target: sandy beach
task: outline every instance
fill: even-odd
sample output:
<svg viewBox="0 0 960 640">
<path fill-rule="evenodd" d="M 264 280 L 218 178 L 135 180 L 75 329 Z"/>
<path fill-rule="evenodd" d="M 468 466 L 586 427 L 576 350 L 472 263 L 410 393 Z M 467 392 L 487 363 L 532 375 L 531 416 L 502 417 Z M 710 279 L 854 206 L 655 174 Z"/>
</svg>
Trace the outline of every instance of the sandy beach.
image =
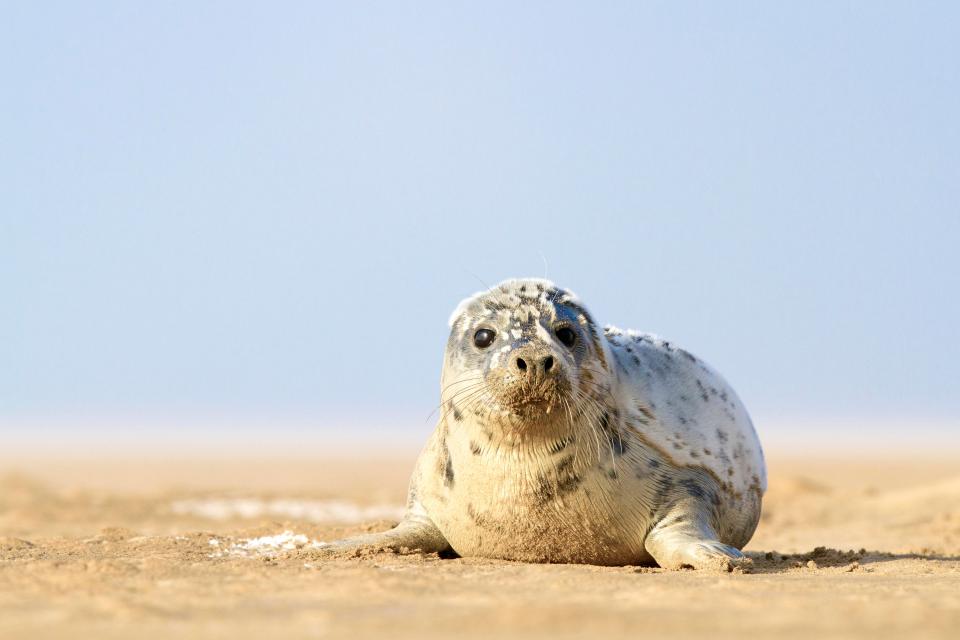
<svg viewBox="0 0 960 640">
<path fill-rule="evenodd" d="M 641 637 L 741 637 L 747 633 L 765 637 L 955 638 L 960 626 L 960 467 L 955 456 L 901 458 L 892 454 L 863 457 L 769 455 L 770 486 L 760 527 L 747 549 L 754 565 L 748 572 L 723 575 L 642 567 L 607 568 L 576 565 L 533 565 L 477 559 L 385 554 L 322 563 L 311 554 L 315 544 L 351 533 L 388 527 L 399 515 L 414 454 L 354 458 L 118 456 L 83 458 L 9 457 L 0 462 L 0 638 L 115 638 L 410 637 Z"/>
</svg>

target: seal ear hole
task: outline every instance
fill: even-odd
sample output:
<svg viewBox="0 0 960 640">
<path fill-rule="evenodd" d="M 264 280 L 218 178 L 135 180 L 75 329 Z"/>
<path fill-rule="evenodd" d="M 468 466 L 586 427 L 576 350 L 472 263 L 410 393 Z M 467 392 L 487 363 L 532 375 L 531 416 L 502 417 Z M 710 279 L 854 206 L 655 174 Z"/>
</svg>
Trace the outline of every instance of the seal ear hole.
<svg viewBox="0 0 960 640">
<path fill-rule="evenodd" d="M 474 343 L 477 347 L 482 349 L 488 347 L 493 343 L 496 333 L 489 329 L 478 329 L 474 335 Z"/>
<path fill-rule="evenodd" d="M 570 327 L 560 327 L 554 332 L 560 342 L 569 348 L 573 346 L 576 342 L 577 337 L 575 332 Z"/>
</svg>

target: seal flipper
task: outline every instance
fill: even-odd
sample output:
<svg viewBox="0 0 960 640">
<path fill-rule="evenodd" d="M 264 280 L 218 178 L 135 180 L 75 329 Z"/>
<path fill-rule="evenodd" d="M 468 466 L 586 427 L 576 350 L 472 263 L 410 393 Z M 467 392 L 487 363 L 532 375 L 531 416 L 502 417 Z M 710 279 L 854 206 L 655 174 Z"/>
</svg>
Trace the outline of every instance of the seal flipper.
<svg viewBox="0 0 960 640">
<path fill-rule="evenodd" d="M 675 506 L 667 517 L 660 521 L 647 535 L 644 545 L 648 552 L 661 567 L 673 570 L 684 568 L 702 569 L 726 572 L 750 564 L 751 560 L 735 547 L 722 543 L 713 527 L 706 523 L 696 503 L 683 503 Z"/>
<path fill-rule="evenodd" d="M 315 553 L 323 558 L 354 557 L 380 551 L 392 551 L 396 553 L 443 553 L 451 550 L 451 546 L 429 515 L 419 496 L 420 472 L 423 461 L 422 454 L 410 482 L 405 515 L 399 524 L 387 531 L 360 535 L 327 543 L 315 549 Z M 432 450 L 429 444 L 425 452 Z M 431 440 L 436 437 L 437 430 Z"/>
<path fill-rule="evenodd" d="M 450 545 L 433 522 L 427 517 L 408 513 L 398 525 L 388 531 L 361 535 L 324 544 L 314 551 L 319 555 L 332 558 L 341 557 L 353 557 L 385 550 L 400 553 L 440 553 L 450 549 Z"/>
</svg>

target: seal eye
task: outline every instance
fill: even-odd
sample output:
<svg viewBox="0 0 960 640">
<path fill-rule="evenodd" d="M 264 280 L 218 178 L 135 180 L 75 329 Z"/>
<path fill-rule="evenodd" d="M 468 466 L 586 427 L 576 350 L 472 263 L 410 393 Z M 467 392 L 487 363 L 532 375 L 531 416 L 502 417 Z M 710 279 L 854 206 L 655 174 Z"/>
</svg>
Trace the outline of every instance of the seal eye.
<svg viewBox="0 0 960 640">
<path fill-rule="evenodd" d="M 576 333 L 568 327 L 561 327 L 555 332 L 558 339 L 567 347 L 572 347 L 576 341 Z"/>
<path fill-rule="evenodd" d="M 496 335 L 494 331 L 487 329 L 479 329 L 474 336 L 474 343 L 477 347 L 482 349 L 490 346 L 493 342 Z"/>
</svg>

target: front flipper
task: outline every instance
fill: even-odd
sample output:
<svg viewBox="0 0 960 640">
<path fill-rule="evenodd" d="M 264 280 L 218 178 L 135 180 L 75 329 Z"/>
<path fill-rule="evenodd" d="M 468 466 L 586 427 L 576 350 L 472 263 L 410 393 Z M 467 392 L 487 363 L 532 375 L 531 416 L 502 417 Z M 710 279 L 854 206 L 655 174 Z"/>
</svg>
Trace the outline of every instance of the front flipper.
<svg viewBox="0 0 960 640">
<path fill-rule="evenodd" d="M 450 549 L 450 545 L 433 522 L 424 516 L 415 516 L 408 514 L 397 526 L 388 531 L 361 535 L 324 544 L 316 549 L 313 553 L 324 558 L 353 557 L 384 550 L 399 553 L 438 553 Z"/>
<path fill-rule="evenodd" d="M 718 540 L 718 535 L 697 511 L 695 505 L 679 505 L 648 534 L 644 544 L 647 551 L 661 567 L 673 570 L 684 568 L 702 569 L 723 572 L 731 572 L 734 568 L 746 566 L 751 562 L 741 551 Z"/>
</svg>

